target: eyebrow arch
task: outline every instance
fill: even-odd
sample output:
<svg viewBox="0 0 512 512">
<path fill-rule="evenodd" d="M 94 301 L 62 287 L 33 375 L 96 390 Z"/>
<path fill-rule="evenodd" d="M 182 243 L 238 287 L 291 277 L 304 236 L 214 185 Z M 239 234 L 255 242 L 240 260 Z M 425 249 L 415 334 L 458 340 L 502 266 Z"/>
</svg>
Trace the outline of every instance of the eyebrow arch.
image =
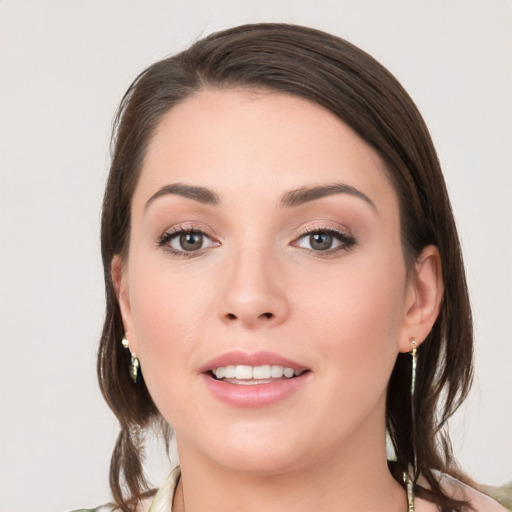
<svg viewBox="0 0 512 512">
<path fill-rule="evenodd" d="M 377 212 L 377 208 L 370 198 L 358 189 L 349 185 L 341 183 L 335 183 L 326 185 L 307 187 L 302 187 L 298 189 L 287 192 L 282 196 L 280 203 L 280 207 L 295 207 L 328 196 L 338 194 L 347 194 L 363 200 L 368 204 Z"/>
<path fill-rule="evenodd" d="M 203 204 L 215 205 L 219 204 L 220 200 L 217 194 L 206 187 L 186 185 L 181 183 L 176 183 L 174 184 L 166 185 L 162 187 L 154 194 L 147 201 L 144 208 L 146 210 L 152 202 L 161 197 L 167 195 L 177 195 L 186 198 L 191 199 Z"/>
</svg>

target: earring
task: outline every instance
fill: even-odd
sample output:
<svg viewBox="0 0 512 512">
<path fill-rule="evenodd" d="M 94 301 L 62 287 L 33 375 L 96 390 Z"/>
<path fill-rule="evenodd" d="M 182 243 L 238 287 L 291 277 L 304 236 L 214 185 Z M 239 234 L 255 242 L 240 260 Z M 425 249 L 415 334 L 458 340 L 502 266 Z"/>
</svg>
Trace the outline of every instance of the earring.
<svg viewBox="0 0 512 512">
<path fill-rule="evenodd" d="M 410 354 L 412 358 L 411 381 L 411 388 L 410 392 L 411 402 L 411 411 L 412 431 L 414 458 L 414 476 L 416 479 L 417 465 L 417 459 L 415 447 L 416 447 L 416 427 L 415 396 L 416 379 L 417 367 L 417 343 L 414 337 L 411 341 L 412 349 Z"/>
<path fill-rule="evenodd" d="M 405 471 L 403 474 L 404 483 L 406 484 L 407 493 L 408 511 L 409 512 L 415 512 L 414 504 L 413 485 L 412 481 L 409 477 Z"/>
<path fill-rule="evenodd" d="M 410 396 L 411 402 L 412 437 L 413 441 L 413 459 L 414 463 L 413 472 L 414 478 L 416 478 L 417 468 L 417 460 L 415 447 L 416 445 L 415 406 L 414 399 L 416 379 L 417 359 L 417 343 L 414 337 L 411 341 L 412 349 L 409 353 L 412 357 L 411 380 Z M 408 507 L 408 512 L 414 512 L 414 503 L 413 482 L 406 471 L 403 474 L 404 483 L 406 484 Z"/>
<path fill-rule="evenodd" d="M 417 343 L 415 339 L 414 338 L 411 340 L 412 350 L 412 351 L 408 353 L 412 356 L 412 368 L 411 389 L 411 399 L 413 398 L 415 389 L 416 374 L 417 360 Z"/>
<path fill-rule="evenodd" d="M 131 352 L 131 355 L 129 368 L 130 376 L 135 385 L 137 383 L 140 365 L 140 364 L 135 352 Z M 124 348 L 129 349 L 129 342 L 124 336 L 122 340 L 122 345 Z"/>
</svg>

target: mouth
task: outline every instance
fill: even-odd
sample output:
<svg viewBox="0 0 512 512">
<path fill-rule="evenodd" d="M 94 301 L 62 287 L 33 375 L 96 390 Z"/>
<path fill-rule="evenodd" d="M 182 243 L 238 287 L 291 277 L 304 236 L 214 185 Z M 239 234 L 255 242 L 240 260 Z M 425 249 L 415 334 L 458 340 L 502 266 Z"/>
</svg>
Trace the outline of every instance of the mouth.
<svg viewBox="0 0 512 512">
<path fill-rule="evenodd" d="M 222 355 L 212 360 L 200 369 L 204 384 L 215 397 L 223 402 L 236 407 L 262 407 L 279 402 L 305 388 L 310 380 L 311 370 L 303 365 L 274 353 L 268 352 L 247 353 L 240 351 L 233 351 Z"/>
<path fill-rule="evenodd" d="M 223 381 L 231 384 L 240 385 L 270 384 L 279 380 L 286 380 L 296 378 L 309 370 L 304 369 L 296 370 L 292 368 L 279 365 L 274 365 L 266 364 L 257 366 L 243 365 L 236 365 L 220 366 L 208 371 L 209 375 L 214 379 L 218 381 Z"/>
</svg>

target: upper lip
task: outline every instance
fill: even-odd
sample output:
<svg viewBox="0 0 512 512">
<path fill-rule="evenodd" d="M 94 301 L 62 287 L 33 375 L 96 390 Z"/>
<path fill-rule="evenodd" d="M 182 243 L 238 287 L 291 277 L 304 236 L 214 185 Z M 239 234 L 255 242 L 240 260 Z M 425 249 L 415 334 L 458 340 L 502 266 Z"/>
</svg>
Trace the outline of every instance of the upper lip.
<svg viewBox="0 0 512 512">
<path fill-rule="evenodd" d="M 238 350 L 234 350 L 223 354 L 210 360 L 200 368 L 199 372 L 203 373 L 214 370 L 220 367 L 224 367 L 232 365 L 246 365 L 250 366 L 275 365 L 291 368 L 296 371 L 298 370 L 302 371 L 308 369 L 304 365 L 275 353 L 267 351 L 261 351 L 249 353 Z"/>
</svg>

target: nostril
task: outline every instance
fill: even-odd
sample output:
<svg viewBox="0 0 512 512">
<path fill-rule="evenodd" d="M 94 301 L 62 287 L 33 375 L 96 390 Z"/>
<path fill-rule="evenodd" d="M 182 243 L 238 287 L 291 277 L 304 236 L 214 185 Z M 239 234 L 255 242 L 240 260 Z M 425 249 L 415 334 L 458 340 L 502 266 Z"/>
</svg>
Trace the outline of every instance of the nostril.
<svg viewBox="0 0 512 512">
<path fill-rule="evenodd" d="M 233 313 L 225 313 L 225 317 L 224 318 L 229 321 L 240 320 L 246 322 L 244 321 L 249 321 L 250 314 L 246 319 L 245 315 L 237 315 Z M 266 319 L 270 320 L 275 318 L 275 314 L 271 312 L 264 312 L 266 313 L 262 313 L 257 316 L 258 319 Z M 257 318 L 253 317 L 254 321 Z"/>
</svg>

